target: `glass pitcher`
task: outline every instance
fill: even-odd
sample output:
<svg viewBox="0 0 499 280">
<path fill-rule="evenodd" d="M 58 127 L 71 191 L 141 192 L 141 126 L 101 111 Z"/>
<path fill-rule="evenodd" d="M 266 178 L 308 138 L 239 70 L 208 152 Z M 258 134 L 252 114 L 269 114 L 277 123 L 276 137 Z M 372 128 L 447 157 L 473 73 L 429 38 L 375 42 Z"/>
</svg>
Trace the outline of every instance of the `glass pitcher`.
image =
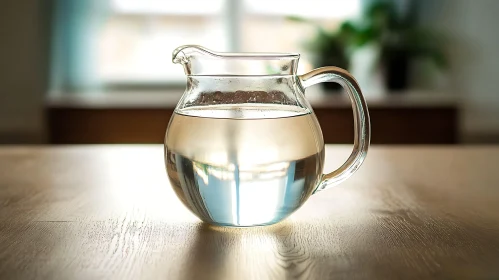
<svg viewBox="0 0 499 280">
<path fill-rule="evenodd" d="M 165 136 L 165 159 L 168 176 L 175 192 L 184 205 L 202 220 L 215 225 L 241 227 L 273 224 L 284 219 L 296 210 L 313 194 L 340 183 L 349 177 L 359 168 L 366 156 L 370 140 L 370 123 L 367 107 L 357 82 L 347 71 L 334 67 L 319 68 L 303 75 L 296 75 L 299 54 L 264 53 L 218 53 L 199 46 L 189 45 L 174 49 L 173 62 L 183 65 L 187 78 L 187 87 L 172 116 Z M 350 98 L 354 114 L 355 137 L 353 151 L 349 158 L 339 169 L 328 174 L 323 174 L 324 156 L 324 142 L 321 129 L 311 107 L 304 95 L 306 87 L 323 82 L 336 82 L 343 86 Z"/>
</svg>

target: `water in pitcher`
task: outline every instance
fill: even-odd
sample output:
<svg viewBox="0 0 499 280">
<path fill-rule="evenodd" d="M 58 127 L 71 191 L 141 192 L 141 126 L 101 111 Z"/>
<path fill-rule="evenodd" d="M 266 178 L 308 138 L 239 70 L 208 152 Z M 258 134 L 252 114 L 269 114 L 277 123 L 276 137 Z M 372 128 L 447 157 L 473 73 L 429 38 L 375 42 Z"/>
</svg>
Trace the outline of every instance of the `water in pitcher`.
<svg viewBox="0 0 499 280">
<path fill-rule="evenodd" d="M 193 107 L 176 112 L 172 118 L 165 141 L 167 149 L 165 157 L 168 175 L 176 193 L 185 205 L 205 221 L 221 225 L 249 226 L 254 225 L 271 224 L 282 219 L 300 207 L 316 187 L 322 174 L 324 154 L 322 134 L 314 115 L 307 109 L 295 106 L 281 105 L 217 105 L 211 106 Z"/>
</svg>

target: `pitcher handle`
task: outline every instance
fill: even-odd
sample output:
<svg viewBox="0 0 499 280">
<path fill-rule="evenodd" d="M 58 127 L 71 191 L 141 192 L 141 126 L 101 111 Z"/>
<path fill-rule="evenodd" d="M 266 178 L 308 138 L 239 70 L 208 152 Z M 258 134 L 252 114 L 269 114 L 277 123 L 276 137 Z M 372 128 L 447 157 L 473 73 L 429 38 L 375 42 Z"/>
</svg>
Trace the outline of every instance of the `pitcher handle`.
<svg viewBox="0 0 499 280">
<path fill-rule="evenodd" d="M 303 75 L 299 76 L 303 89 L 321 82 L 337 82 L 344 88 L 348 95 L 352 105 L 354 121 L 354 140 L 353 151 L 345 163 L 335 171 L 323 175 L 320 183 L 314 192 L 315 193 L 343 182 L 359 169 L 365 158 L 370 144 L 370 120 L 367 105 L 363 96 L 360 88 L 354 77 L 349 74 L 346 70 L 336 67 L 322 67 L 311 71 Z"/>
</svg>

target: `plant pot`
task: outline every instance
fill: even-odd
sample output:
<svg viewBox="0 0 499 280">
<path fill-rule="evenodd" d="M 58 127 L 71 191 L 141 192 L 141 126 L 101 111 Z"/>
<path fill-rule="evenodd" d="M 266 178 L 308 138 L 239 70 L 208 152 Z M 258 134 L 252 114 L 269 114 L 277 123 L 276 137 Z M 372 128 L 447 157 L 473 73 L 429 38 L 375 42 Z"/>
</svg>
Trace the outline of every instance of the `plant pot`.
<svg viewBox="0 0 499 280">
<path fill-rule="evenodd" d="M 332 94 L 341 93 L 342 91 L 342 87 L 340 84 L 331 82 L 325 82 L 327 83 L 322 83 L 323 89 L 328 93 L 334 93 Z"/>
<path fill-rule="evenodd" d="M 408 88 L 409 76 L 409 57 L 406 53 L 402 52 L 392 52 L 389 57 L 386 58 L 385 63 L 385 82 L 387 87 L 390 91 L 399 93 L 402 92 Z"/>
<path fill-rule="evenodd" d="M 343 49 L 337 45 L 336 48 L 331 49 L 328 53 L 319 54 L 319 58 L 315 64 L 315 68 L 330 66 L 334 66 L 345 69 L 347 68 L 348 62 L 347 58 L 343 54 Z M 323 88 L 326 93 L 335 94 L 342 93 L 343 89 L 342 86 L 337 83 L 330 82 L 322 83 Z"/>
</svg>

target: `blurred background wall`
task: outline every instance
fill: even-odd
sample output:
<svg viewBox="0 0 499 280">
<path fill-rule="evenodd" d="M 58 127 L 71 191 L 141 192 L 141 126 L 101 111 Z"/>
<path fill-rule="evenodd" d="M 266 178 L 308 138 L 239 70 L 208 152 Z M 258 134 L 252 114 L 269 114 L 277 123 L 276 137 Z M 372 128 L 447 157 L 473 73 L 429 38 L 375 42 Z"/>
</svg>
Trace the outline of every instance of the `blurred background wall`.
<svg viewBox="0 0 499 280">
<path fill-rule="evenodd" d="M 0 143 L 42 143 L 47 141 L 46 100 L 48 93 L 57 84 L 57 90 L 72 92 L 81 80 L 86 85 L 92 84 L 93 78 L 85 74 L 95 74 L 89 64 L 96 54 L 92 52 L 90 39 L 80 39 L 80 45 L 59 57 L 60 61 L 55 57 L 66 51 L 55 47 L 53 43 L 65 38 L 50 37 L 60 27 L 54 26 L 57 16 L 56 1 L 4 0 L 0 18 L 1 39 L 0 64 Z M 449 68 L 442 74 L 427 70 L 424 61 L 416 64 L 411 76 L 411 88 L 437 92 L 445 92 L 461 97 L 463 107 L 459 122 L 462 142 L 499 142 L 499 53 L 499 37 L 496 30 L 499 25 L 499 1 L 493 0 L 470 1 L 466 0 L 418 0 L 418 15 L 420 24 L 435 30 L 441 30 L 450 43 L 448 47 Z M 250 8 L 260 12 L 244 18 L 239 24 L 244 32 L 236 34 L 237 39 L 226 37 L 234 29 L 224 30 L 219 28 L 225 24 L 218 13 L 226 13 L 226 9 L 242 9 L 221 2 L 221 11 L 215 10 L 210 17 L 194 16 L 186 20 L 182 15 L 185 9 L 197 9 L 191 5 L 176 5 L 178 14 L 164 17 L 161 21 L 150 19 L 147 26 L 133 24 L 141 21 L 136 14 L 124 12 L 122 17 L 115 17 L 106 24 L 102 32 L 110 34 L 107 38 L 108 48 L 104 52 L 111 53 L 106 64 L 99 71 L 113 83 L 127 81 L 131 84 L 143 83 L 151 85 L 161 84 L 161 76 L 149 78 L 148 73 L 161 73 L 173 69 L 170 60 L 171 49 L 161 50 L 161 57 L 154 53 L 155 63 L 139 68 L 117 50 L 109 47 L 124 44 L 133 39 L 133 29 L 148 28 L 149 32 L 161 32 L 162 26 L 178 26 L 178 30 L 191 29 L 210 35 L 203 39 L 220 38 L 217 42 L 212 42 L 215 48 L 226 49 L 238 44 L 241 51 L 302 51 L 297 43 L 309 38 L 314 28 L 296 23 L 283 25 L 286 19 L 266 16 L 265 2 L 257 0 Z M 105 4 L 91 0 L 84 3 L 73 12 L 83 9 L 94 9 L 99 6 L 103 15 L 107 12 Z M 277 27 L 286 29 L 286 40 L 263 40 L 273 34 L 272 29 Z M 333 28 L 343 19 L 342 15 L 336 15 L 334 20 L 321 16 L 318 22 L 324 26 Z M 301 72 L 315 66 L 305 53 Z M 80 25 L 80 29 L 73 29 L 69 35 L 78 37 L 88 31 Z M 175 69 L 179 76 L 172 78 L 171 84 L 181 85 L 182 72 Z M 68 23 L 83 20 L 76 15 L 66 17 Z M 63 68 L 69 61 L 80 61 L 77 67 Z M 114 29 L 112 25 L 128 26 L 130 32 Z M 184 43 L 173 40 L 166 45 L 176 46 Z M 403 9 L 409 1 L 395 1 Z M 249 41 L 245 34 L 258 34 Z M 321 10 L 321 1 L 315 1 L 317 10 Z M 179 30 L 178 39 L 186 34 Z M 363 6 L 373 1 L 361 1 Z M 149 67 L 150 71 L 140 71 Z M 306 13 L 298 16 L 308 17 Z M 200 7 L 200 13 L 206 8 Z M 294 15 L 292 8 L 289 15 Z M 331 15 L 338 12 L 331 10 Z"/>
<path fill-rule="evenodd" d="M 18 0 L 4 0 L 2 4 L 2 8 L 0 12 L 0 32 L 1 36 L 0 51 L 0 142 L 19 143 L 43 142 L 45 138 L 44 102 L 48 87 L 49 52 L 50 7 L 42 1 Z"/>
<path fill-rule="evenodd" d="M 497 30 L 499 26 L 499 1 L 491 0 L 470 1 L 464 0 L 421 0 L 422 4 L 421 22 L 425 25 L 441 30 L 450 38 L 452 43 L 449 47 L 449 56 L 452 67 L 449 69 L 447 85 L 444 89 L 462 96 L 464 108 L 461 125 L 464 141 L 479 141 L 494 142 L 499 141 L 499 37 Z"/>
</svg>

